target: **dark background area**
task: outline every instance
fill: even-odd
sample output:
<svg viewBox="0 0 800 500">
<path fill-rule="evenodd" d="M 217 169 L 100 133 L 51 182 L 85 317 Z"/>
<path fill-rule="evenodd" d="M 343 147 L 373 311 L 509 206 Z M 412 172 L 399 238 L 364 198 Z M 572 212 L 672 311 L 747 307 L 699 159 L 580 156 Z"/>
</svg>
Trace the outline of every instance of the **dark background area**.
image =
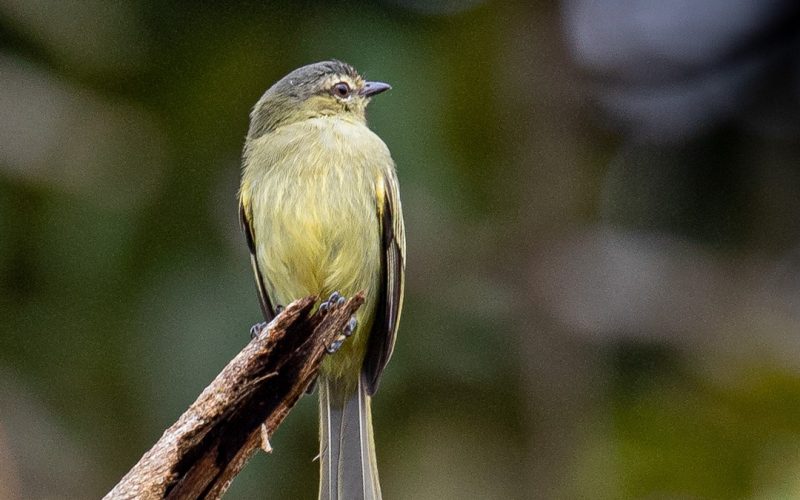
<svg viewBox="0 0 800 500">
<path fill-rule="evenodd" d="M 800 7 L 790 0 L 594 1 L 535 2 L 386 0 L 382 2 L 193 2 L 1 0 L 0 5 L 0 499 L 93 498 L 109 490 L 244 344 L 260 313 L 236 211 L 240 158 L 250 108 L 271 83 L 299 65 L 336 57 L 395 87 L 370 105 L 370 125 L 388 144 L 397 162 L 409 241 L 406 299 L 396 351 L 372 406 L 381 477 L 386 499 L 539 498 L 800 498 L 800 50 Z M 273 455 L 258 454 L 234 483 L 228 498 L 314 498 L 317 491 L 316 396 L 304 398 L 272 440 Z"/>
</svg>

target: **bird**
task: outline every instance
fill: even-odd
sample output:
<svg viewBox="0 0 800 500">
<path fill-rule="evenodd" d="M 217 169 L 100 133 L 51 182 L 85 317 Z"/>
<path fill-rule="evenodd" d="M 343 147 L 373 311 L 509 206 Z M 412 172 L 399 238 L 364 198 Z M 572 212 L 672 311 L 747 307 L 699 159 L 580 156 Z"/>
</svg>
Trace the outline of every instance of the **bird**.
<svg viewBox="0 0 800 500">
<path fill-rule="evenodd" d="M 406 253 L 405 235 L 396 168 L 388 147 L 367 125 L 366 108 L 373 97 L 392 88 L 388 83 L 367 80 L 350 65 L 337 59 L 301 66 L 274 83 L 253 106 L 243 152 L 241 185 L 239 191 L 239 218 L 250 252 L 260 305 L 266 322 L 272 320 L 283 305 L 309 295 L 320 297 L 319 309 L 362 291 L 366 299 L 321 364 L 317 381 L 320 423 L 320 500 L 380 500 L 381 495 L 371 417 L 371 401 L 394 348 L 403 301 Z"/>
</svg>

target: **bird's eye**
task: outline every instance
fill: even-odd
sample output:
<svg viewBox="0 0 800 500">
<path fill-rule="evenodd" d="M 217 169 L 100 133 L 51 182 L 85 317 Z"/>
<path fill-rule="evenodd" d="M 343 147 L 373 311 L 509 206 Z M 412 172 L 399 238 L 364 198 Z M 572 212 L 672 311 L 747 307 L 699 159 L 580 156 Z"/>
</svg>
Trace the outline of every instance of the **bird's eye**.
<svg viewBox="0 0 800 500">
<path fill-rule="evenodd" d="M 335 84 L 332 88 L 332 93 L 336 96 L 342 98 L 347 98 L 350 94 L 351 90 L 349 85 L 345 82 L 340 82 Z"/>
</svg>

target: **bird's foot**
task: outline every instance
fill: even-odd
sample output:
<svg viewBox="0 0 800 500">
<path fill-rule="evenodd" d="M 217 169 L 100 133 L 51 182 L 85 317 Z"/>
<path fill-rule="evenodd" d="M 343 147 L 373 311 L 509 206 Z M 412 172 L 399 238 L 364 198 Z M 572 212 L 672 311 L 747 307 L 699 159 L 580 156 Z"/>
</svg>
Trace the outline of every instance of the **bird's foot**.
<svg viewBox="0 0 800 500">
<path fill-rule="evenodd" d="M 358 322 L 355 315 L 351 315 L 349 320 L 343 331 L 343 335 L 346 337 L 350 337 L 355 331 L 358 325 Z"/>
<path fill-rule="evenodd" d="M 345 303 L 347 299 L 343 296 L 337 291 L 334 291 L 327 300 L 321 303 L 319 307 L 319 312 L 325 312 L 335 305 L 341 305 Z"/>
<path fill-rule="evenodd" d="M 250 336 L 251 340 L 257 338 L 262 332 L 266 331 L 268 324 L 267 322 L 260 322 L 253 325 L 250 329 Z"/>
<path fill-rule="evenodd" d="M 260 334 L 265 331 L 269 324 L 269 322 L 260 322 L 255 324 L 251 327 L 249 331 L 251 340 L 256 338 Z M 285 307 L 279 304 L 275 309 L 275 318 L 279 315 L 284 311 Z"/>
<path fill-rule="evenodd" d="M 353 334 L 357 328 L 358 322 L 355 316 L 356 315 L 352 315 L 347 324 L 340 335 L 338 335 L 327 349 L 327 352 L 330 354 L 337 352 L 345 340 Z"/>
<path fill-rule="evenodd" d="M 332 354 L 338 351 L 345 340 L 353 334 L 357 326 L 357 321 L 354 315 L 352 316 L 343 330 L 341 334 L 336 337 L 327 348 L 328 353 Z M 329 298 L 320 304 L 319 309 L 320 312 L 325 313 L 333 307 L 342 305 L 347 301 L 346 297 L 342 296 L 338 291 L 334 291 L 329 297 Z"/>
<path fill-rule="evenodd" d="M 341 347 L 345 339 L 344 335 L 340 335 L 326 348 L 327 354 L 333 354 L 337 352 Z"/>
</svg>

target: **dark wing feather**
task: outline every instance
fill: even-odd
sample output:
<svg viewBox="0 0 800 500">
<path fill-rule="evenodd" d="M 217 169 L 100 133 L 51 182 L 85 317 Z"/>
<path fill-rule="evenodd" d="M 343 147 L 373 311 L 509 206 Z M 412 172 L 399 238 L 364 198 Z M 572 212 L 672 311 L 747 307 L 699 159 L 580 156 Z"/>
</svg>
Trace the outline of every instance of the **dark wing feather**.
<svg viewBox="0 0 800 500">
<path fill-rule="evenodd" d="M 393 176 L 386 180 L 384 188 L 383 206 L 378 207 L 378 217 L 381 228 L 381 286 L 376 307 L 376 315 L 369 338 L 363 368 L 364 377 L 368 394 L 373 395 L 377 390 L 380 377 L 391 356 L 394 346 L 402 303 L 404 283 L 404 267 L 405 239 L 403 221 L 399 204 L 396 180 Z"/>
<path fill-rule="evenodd" d="M 256 256 L 255 238 L 249 220 L 249 214 L 244 205 L 240 201 L 239 208 L 239 218 L 241 227 L 245 235 L 251 258 L 251 263 L 255 277 L 257 290 L 260 304 L 266 322 L 271 321 L 275 315 L 275 311 L 272 303 L 264 285 L 263 277 L 259 269 Z"/>
</svg>

